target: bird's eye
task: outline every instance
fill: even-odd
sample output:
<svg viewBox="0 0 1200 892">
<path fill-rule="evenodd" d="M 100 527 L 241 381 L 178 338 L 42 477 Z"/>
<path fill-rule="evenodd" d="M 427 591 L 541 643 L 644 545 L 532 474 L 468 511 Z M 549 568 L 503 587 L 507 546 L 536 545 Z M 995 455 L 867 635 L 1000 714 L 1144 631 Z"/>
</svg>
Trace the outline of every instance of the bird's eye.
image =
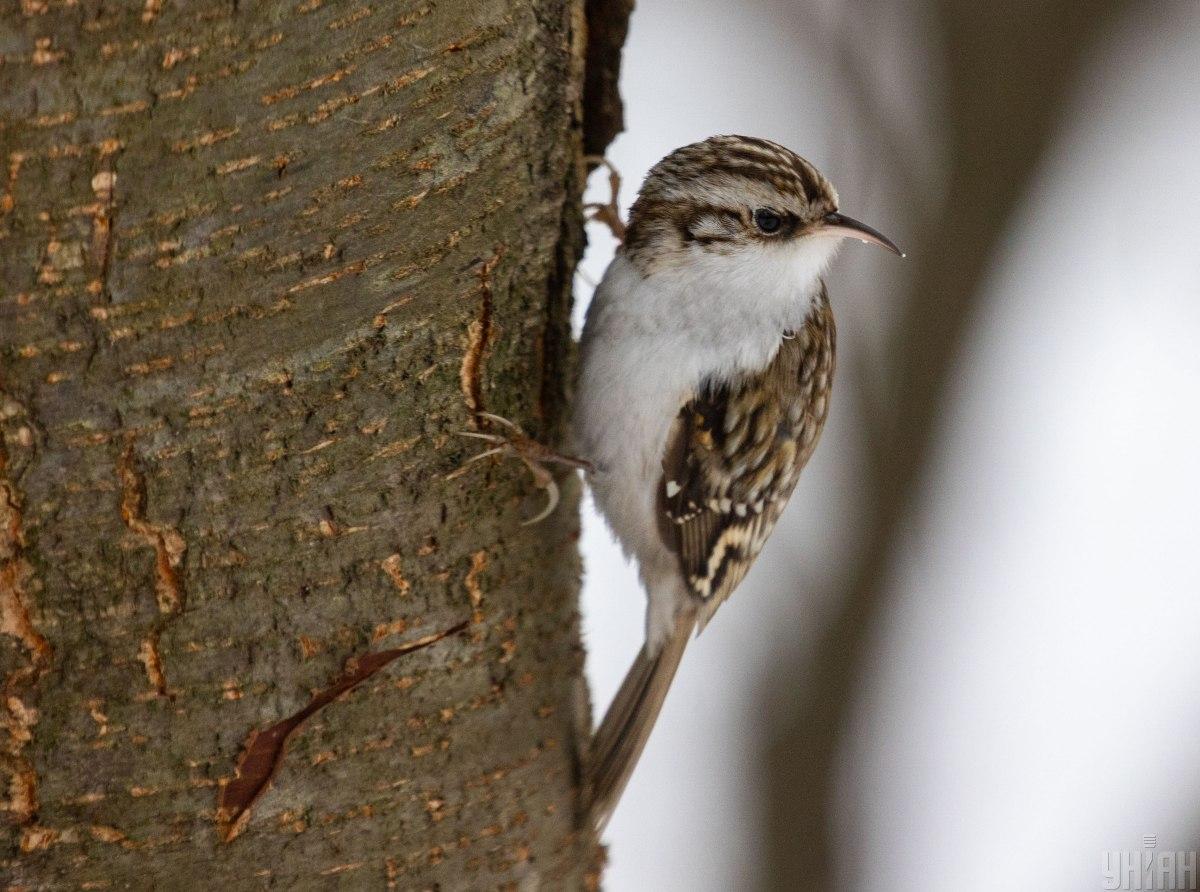
<svg viewBox="0 0 1200 892">
<path fill-rule="evenodd" d="M 765 234 L 773 234 L 778 232 L 782 226 L 782 218 L 778 213 L 766 208 L 759 208 L 754 211 L 753 216 L 755 224 L 759 231 Z"/>
</svg>

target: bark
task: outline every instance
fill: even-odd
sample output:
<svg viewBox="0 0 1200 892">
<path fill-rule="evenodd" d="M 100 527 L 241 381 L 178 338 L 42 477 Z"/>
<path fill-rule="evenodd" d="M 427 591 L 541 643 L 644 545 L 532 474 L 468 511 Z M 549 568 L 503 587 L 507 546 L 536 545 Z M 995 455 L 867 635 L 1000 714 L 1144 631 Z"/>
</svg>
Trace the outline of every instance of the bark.
<svg viewBox="0 0 1200 892">
<path fill-rule="evenodd" d="M 623 105 L 618 86 L 620 71 L 621 51 L 627 37 L 629 21 L 634 5 L 633 0 L 586 0 L 585 7 L 588 27 L 584 91 L 585 118 L 584 149 L 586 154 L 594 156 L 603 154 L 609 144 L 624 128 Z"/>
<path fill-rule="evenodd" d="M 563 506 L 539 527 L 519 526 L 541 499 L 517 462 L 460 465 L 477 447 L 453 434 L 477 423 L 480 409 L 505 414 L 548 441 L 561 434 L 568 401 L 570 280 L 582 239 L 578 198 L 582 174 L 583 0 L 364 3 L 305 0 L 101 3 L 96 0 L 26 0 L 3 9 L 0 151 L 0 658 L 4 849 L 0 875 L 14 888 L 578 887 L 596 883 L 597 840 L 576 827 L 576 754 L 588 731 L 578 626 L 577 492 L 568 482 Z"/>
</svg>

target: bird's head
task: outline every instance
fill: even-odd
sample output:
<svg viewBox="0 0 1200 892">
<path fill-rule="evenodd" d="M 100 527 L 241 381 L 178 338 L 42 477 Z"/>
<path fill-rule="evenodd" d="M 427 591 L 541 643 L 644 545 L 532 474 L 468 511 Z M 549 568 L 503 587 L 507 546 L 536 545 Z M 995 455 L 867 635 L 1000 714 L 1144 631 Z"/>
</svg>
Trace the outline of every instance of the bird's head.
<svg viewBox="0 0 1200 892">
<path fill-rule="evenodd" d="M 873 228 L 839 213 L 837 191 L 813 165 L 782 145 L 763 139 L 733 135 L 717 136 L 676 149 L 651 169 L 631 210 L 624 246 L 627 257 L 646 275 L 700 261 L 704 267 L 742 266 L 742 263 L 723 263 L 716 258 L 819 272 L 831 258 L 840 239 L 853 238 L 877 244 L 903 257 L 894 243 Z"/>
</svg>

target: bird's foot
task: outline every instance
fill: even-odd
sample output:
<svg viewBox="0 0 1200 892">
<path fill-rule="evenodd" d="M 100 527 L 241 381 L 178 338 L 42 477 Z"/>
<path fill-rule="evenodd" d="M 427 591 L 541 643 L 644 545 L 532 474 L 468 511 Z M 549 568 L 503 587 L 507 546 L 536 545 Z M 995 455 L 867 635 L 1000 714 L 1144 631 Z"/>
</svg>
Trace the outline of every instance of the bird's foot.
<svg viewBox="0 0 1200 892">
<path fill-rule="evenodd" d="M 586 203 L 583 210 L 589 214 L 588 219 L 597 221 L 606 225 L 618 241 L 623 242 L 626 234 L 626 225 L 621 218 L 618 202 L 618 195 L 621 183 L 621 176 L 617 169 L 603 156 L 592 155 L 584 157 L 587 163 L 602 165 L 609 171 L 610 199 L 604 203 Z"/>
<path fill-rule="evenodd" d="M 559 501 L 559 487 L 546 464 L 560 464 L 587 472 L 592 470 L 591 463 L 583 459 L 559 453 L 531 438 L 516 424 L 503 417 L 488 412 L 479 412 L 478 417 L 492 424 L 493 431 L 457 431 L 458 435 L 480 440 L 491 445 L 488 449 L 467 460 L 463 466 L 497 455 L 518 458 L 529 470 L 536 485 L 547 492 L 547 505 L 534 517 L 524 521 L 522 525 L 532 525 L 544 519 L 552 513 Z"/>
</svg>

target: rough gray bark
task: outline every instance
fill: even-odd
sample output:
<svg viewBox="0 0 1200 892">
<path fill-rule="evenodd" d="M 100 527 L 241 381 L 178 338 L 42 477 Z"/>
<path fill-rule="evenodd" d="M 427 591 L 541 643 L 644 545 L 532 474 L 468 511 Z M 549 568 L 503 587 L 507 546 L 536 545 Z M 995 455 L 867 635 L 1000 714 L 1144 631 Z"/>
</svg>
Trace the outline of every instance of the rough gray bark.
<svg viewBox="0 0 1200 892">
<path fill-rule="evenodd" d="M 574 826 L 582 653 L 578 633 L 575 493 L 542 526 L 518 526 L 539 500 L 517 463 L 459 466 L 474 448 L 451 433 L 475 424 L 476 410 L 498 411 L 548 440 L 562 432 L 570 358 L 567 320 L 571 274 L 581 242 L 583 0 L 364 3 L 306 0 L 107 3 L 25 0 L 0 12 L 4 60 L 0 141 L 0 589 L 5 848 L 0 873 L 9 885 L 28 888 L 501 887 L 536 881 L 555 889 L 596 883 L 597 841 Z"/>
</svg>

